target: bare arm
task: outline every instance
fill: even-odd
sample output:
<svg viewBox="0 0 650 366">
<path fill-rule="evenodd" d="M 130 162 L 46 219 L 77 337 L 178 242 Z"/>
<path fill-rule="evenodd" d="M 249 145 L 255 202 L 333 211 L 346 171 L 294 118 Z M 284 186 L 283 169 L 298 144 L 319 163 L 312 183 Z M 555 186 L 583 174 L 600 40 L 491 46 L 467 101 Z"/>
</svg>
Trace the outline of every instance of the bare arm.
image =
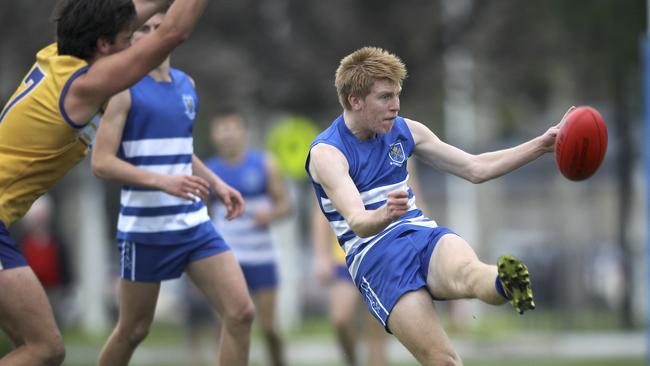
<svg viewBox="0 0 650 366">
<path fill-rule="evenodd" d="M 176 0 L 170 8 L 159 28 L 138 42 L 127 49 L 99 59 L 91 65 L 87 73 L 78 77 L 72 84 L 64 102 L 66 112 L 75 123 L 83 124 L 113 95 L 129 87 L 141 79 L 150 71 L 162 63 L 174 48 L 188 38 L 208 0 Z"/>
<path fill-rule="evenodd" d="M 192 156 L 192 163 L 193 173 L 208 182 L 214 195 L 223 202 L 227 210 L 226 217 L 227 220 L 231 220 L 244 212 L 245 204 L 241 193 L 226 183 L 211 170 L 195 155 Z"/>
<path fill-rule="evenodd" d="M 374 210 L 366 210 L 360 195 L 349 174 L 347 161 L 340 151 L 332 146 L 325 144 L 318 144 L 311 149 L 309 168 L 312 178 L 321 185 L 334 205 L 354 232 L 361 237 L 367 237 L 377 234 L 395 220 L 405 214 L 408 209 L 408 193 L 404 191 L 396 191 L 389 193 L 386 204 Z"/>
<path fill-rule="evenodd" d="M 265 165 L 268 184 L 267 188 L 272 200 L 272 208 L 268 211 L 254 213 L 255 221 L 260 225 L 267 225 L 273 221 L 288 215 L 291 211 L 291 208 L 287 194 L 285 185 L 276 162 L 268 153 L 265 157 Z"/>
<path fill-rule="evenodd" d="M 126 90 L 112 98 L 103 117 L 98 130 L 92 156 L 92 168 L 95 175 L 101 178 L 115 180 L 132 185 L 149 187 L 162 190 L 168 193 L 193 201 L 197 195 L 207 195 L 208 188 L 207 183 L 202 178 L 180 175 L 165 175 L 139 168 L 117 157 L 116 154 L 120 145 L 125 124 L 131 105 L 130 92 Z"/>
<path fill-rule="evenodd" d="M 421 123 L 406 119 L 407 123 L 415 141 L 415 155 L 422 159 L 425 163 L 442 171 L 450 173 L 465 179 L 473 183 L 481 183 L 506 174 L 538 158 L 546 153 L 553 152 L 555 141 L 561 122 L 550 128 L 543 134 L 515 147 L 476 155 L 470 154 L 440 140 L 434 133 Z"/>
<path fill-rule="evenodd" d="M 321 284 L 326 284 L 331 280 L 333 271 L 334 261 L 332 254 L 332 242 L 334 235 L 326 218 L 320 210 L 318 203 L 314 201 L 311 214 L 311 225 L 312 239 L 314 250 L 314 259 L 315 273 L 317 278 Z"/>
<path fill-rule="evenodd" d="M 137 15 L 133 28 L 136 29 L 146 22 L 149 18 L 158 12 L 166 6 L 171 0 L 133 0 Z"/>
</svg>

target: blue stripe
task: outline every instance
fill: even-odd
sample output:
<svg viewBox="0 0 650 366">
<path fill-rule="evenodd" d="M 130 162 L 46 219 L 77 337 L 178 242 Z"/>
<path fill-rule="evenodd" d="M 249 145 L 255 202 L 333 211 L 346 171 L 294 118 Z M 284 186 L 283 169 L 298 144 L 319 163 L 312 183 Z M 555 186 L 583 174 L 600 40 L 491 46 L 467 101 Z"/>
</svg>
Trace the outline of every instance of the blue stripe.
<svg viewBox="0 0 650 366">
<path fill-rule="evenodd" d="M 134 207 L 122 206 L 120 212 L 123 215 L 128 216 L 151 217 L 167 215 L 183 214 L 198 211 L 204 207 L 203 202 L 196 202 L 191 204 L 185 205 L 150 207 Z"/>
<path fill-rule="evenodd" d="M 187 164 L 192 162 L 192 154 L 184 154 L 182 155 L 172 155 L 150 156 L 138 156 L 129 158 L 125 158 L 124 160 L 136 166 L 157 165 Z"/>
<path fill-rule="evenodd" d="M 349 230 L 345 232 L 345 233 L 338 237 L 339 244 L 340 243 L 344 243 L 349 240 L 352 239 L 358 235 L 351 230 Z"/>
<path fill-rule="evenodd" d="M 90 121 L 87 121 L 82 125 L 75 124 L 68 115 L 65 110 L 64 105 L 65 96 L 66 96 L 69 88 L 74 80 L 81 75 L 87 72 L 90 66 L 87 65 L 82 67 L 74 73 L 72 75 L 67 81 L 61 93 L 59 100 L 59 106 L 60 112 L 66 122 L 73 128 L 78 129 L 85 127 Z"/>
<path fill-rule="evenodd" d="M 151 192 L 158 191 L 163 192 L 158 189 L 152 188 L 142 187 L 126 185 L 122 187 L 123 192 L 124 191 L 134 191 Z"/>
<path fill-rule="evenodd" d="M 333 212 L 329 213 L 324 213 L 328 221 L 343 221 L 344 219 L 342 215 L 341 215 L 337 212 Z M 380 207 L 386 203 L 386 199 L 382 201 L 378 202 L 364 206 L 366 210 L 374 210 Z M 408 189 L 409 199 L 410 199 L 414 196 L 413 192 L 411 188 Z"/>
<path fill-rule="evenodd" d="M 399 219 L 401 221 L 418 217 L 423 216 L 424 218 L 422 211 L 418 209 L 416 209 L 408 212 Z M 349 240 L 355 237 L 356 235 L 353 231 L 349 230 L 340 236 L 338 238 L 339 243 L 344 243 Z M 383 229 L 381 232 L 376 235 L 381 235 L 384 231 Z M 404 223 L 407 224 L 409 223 Z"/>
<path fill-rule="evenodd" d="M 117 231 L 117 239 L 147 244 L 166 245 L 174 245 L 198 241 L 206 242 L 212 240 L 222 240 L 221 236 L 216 231 L 210 221 L 206 221 L 198 225 L 187 229 L 164 231 L 152 233 L 134 232 L 129 232 Z"/>
</svg>

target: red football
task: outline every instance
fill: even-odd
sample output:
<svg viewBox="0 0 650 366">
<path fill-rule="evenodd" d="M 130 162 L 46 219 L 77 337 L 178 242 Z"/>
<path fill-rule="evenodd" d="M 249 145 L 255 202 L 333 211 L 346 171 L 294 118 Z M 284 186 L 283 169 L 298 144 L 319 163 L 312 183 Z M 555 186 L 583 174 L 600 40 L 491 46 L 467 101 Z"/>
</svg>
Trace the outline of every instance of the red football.
<svg viewBox="0 0 650 366">
<path fill-rule="evenodd" d="M 607 148 L 608 139 L 606 126 L 602 117 L 596 109 L 588 106 L 581 106 L 570 112 L 560 129 L 555 144 L 555 154 L 557 165 L 561 173 L 567 178 L 574 181 L 578 181 L 586 179 L 593 175 L 603 161 Z"/>
</svg>

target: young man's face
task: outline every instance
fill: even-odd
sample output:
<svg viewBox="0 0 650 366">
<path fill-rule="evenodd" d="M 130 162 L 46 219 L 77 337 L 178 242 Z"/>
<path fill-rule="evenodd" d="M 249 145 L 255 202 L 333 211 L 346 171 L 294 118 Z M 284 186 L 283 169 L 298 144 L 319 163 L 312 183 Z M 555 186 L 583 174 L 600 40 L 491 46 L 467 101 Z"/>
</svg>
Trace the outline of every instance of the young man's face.
<svg viewBox="0 0 650 366">
<path fill-rule="evenodd" d="M 221 116 L 214 119 L 212 123 L 211 134 L 211 138 L 221 155 L 228 156 L 233 156 L 238 154 L 244 150 L 246 139 L 246 130 L 241 116 L 237 114 L 229 114 L 231 115 Z"/>
<path fill-rule="evenodd" d="M 391 129 L 400 109 L 400 100 L 401 86 L 394 82 L 384 79 L 375 81 L 370 92 L 364 99 L 359 102 L 362 120 L 366 121 L 368 129 L 375 133 L 386 133 Z"/>
<path fill-rule="evenodd" d="M 108 46 L 105 51 L 104 55 L 110 55 L 122 51 L 130 46 L 131 42 L 132 30 L 123 30 L 118 33 L 113 41 Z"/>
</svg>

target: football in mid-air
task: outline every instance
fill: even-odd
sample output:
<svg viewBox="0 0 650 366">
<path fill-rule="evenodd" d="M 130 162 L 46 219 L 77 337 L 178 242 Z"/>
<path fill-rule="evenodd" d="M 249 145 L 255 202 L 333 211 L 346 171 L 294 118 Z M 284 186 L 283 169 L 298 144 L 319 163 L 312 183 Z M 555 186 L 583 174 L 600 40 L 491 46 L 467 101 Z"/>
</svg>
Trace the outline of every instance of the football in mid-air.
<svg viewBox="0 0 650 366">
<path fill-rule="evenodd" d="M 567 178 L 574 181 L 579 181 L 587 179 L 595 173 L 604 159 L 608 143 L 607 128 L 601 114 L 594 108 L 587 106 L 582 106 L 573 110 L 566 116 L 564 124 L 560 128 L 555 144 L 555 154 L 557 165 L 561 173 Z"/>
</svg>

